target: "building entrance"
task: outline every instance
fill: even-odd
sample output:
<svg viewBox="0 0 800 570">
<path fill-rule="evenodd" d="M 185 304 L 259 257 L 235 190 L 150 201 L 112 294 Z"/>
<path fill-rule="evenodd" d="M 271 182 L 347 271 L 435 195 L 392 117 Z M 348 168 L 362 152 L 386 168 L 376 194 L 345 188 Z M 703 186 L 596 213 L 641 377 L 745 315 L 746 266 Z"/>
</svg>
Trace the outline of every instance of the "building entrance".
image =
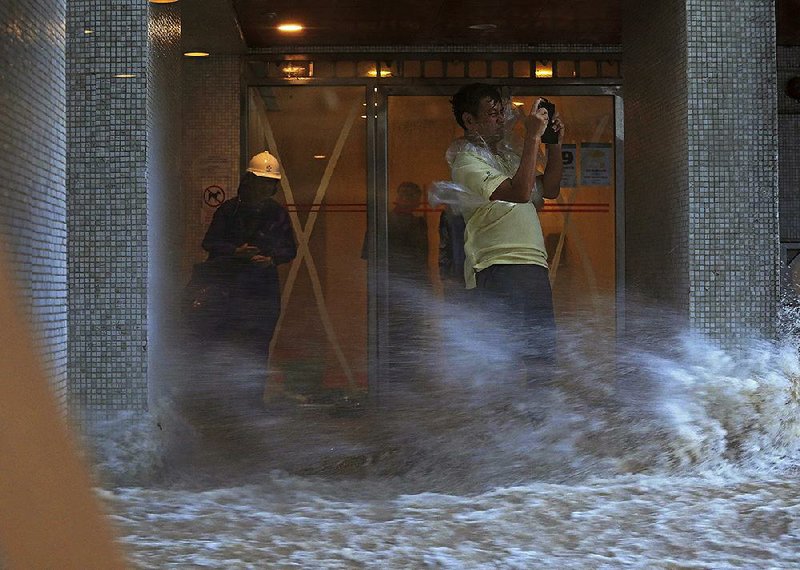
<svg viewBox="0 0 800 570">
<path fill-rule="evenodd" d="M 458 303 L 464 284 L 447 266 L 441 237 L 447 235 L 442 206 L 430 204 L 427 195 L 433 184 L 450 178 L 445 152 L 452 141 L 463 134 L 453 118 L 448 99 L 459 87 L 344 85 L 274 86 L 249 87 L 247 114 L 247 157 L 266 149 L 280 158 L 284 175 L 279 196 L 289 210 L 298 244 L 298 255 L 292 264 L 282 268 L 283 310 L 272 344 L 270 385 L 304 403 L 324 403 L 342 395 L 377 397 L 388 392 L 391 382 L 410 381 L 430 370 L 428 360 L 436 356 L 430 320 L 446 318 L 440 303 Z M 516 86 L 509 92 L 514 107 L 527 112 L 539 94 L 554 101 L 568 128 L 561 155 L 547 158 L 564 162 L 561 197 L 546 203 L 540 214 L 547 250 L 557 318 L 563 321 L 577 314 L 589 314 L 614 334 L 622 269 L 620 199 L 621 105 L 617 94 L 580 87 L 544 88 Z"/>
</svg>

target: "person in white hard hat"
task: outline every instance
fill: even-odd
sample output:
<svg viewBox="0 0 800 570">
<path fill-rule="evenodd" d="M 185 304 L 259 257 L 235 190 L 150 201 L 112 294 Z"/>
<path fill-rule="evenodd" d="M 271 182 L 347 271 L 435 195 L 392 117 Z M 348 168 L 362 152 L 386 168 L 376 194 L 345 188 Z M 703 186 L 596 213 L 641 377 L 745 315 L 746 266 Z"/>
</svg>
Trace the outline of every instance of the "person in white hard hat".
<svg viewBox="0 0 800 570">
<path fill-rule="evenodd" d="M 266 151 L 253 156 L 240 182 L 237 195 L 218 207 L 201 245 L 209 253 L 207 263 L 217 266 L 227 282 L 228 301 L 225 314 L 216 321 L 214 334 L 243 348 L 252 356 L 258 375 L 253 377 L 251 386 L 246 387 L 245 396 L 254 404 L 260 404 L 266 377 L 269 346 L 280 312 L 281 303 L 279 277 L 276 267 L 295 258 L 296 244 L 287 210 L 272 198 L 277 191 L 281 176 L 281 165 L 273 155 Z"/>
</svg>

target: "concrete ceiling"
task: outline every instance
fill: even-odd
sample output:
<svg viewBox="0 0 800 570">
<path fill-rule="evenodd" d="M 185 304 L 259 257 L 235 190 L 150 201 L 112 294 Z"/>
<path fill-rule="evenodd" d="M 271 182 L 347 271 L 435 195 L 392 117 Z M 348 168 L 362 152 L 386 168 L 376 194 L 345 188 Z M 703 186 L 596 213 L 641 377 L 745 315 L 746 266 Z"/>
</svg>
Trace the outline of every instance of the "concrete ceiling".
<svg viewBox="0 0 800 570">
<path fill-rule="evenodd" d="M 624 0 L 506 0 L 502 2 L 483 0 L 272 0 L 194 0 L 182 4 L 184 46 L 188 49 L 203 49 L 217 53 L 243 52 L 250 48 L 329 46 L 483 45 L 560 43 L 621 44 L 621 8 Z M 778 43 L 782 45 L 800 45 L 800 0 L 776 0 Z M 289 35 L 278 32 L 276 25 L 289 21 L 297 21 L 309 27 L 301 35 Z"/>
<path fill-rule="evenodd" d="M 501 2 L 482 0 L 333 0 L 326 1 L 278 0 L 267 2 L 260 0 L 232 0 L 248 46 L 254 48 L 301 45 L 321 46 L 326 45 L 444 45 L 556 43 L 582 43 L 617 44 L 621 37 L 620 12 L 621 0 L 508 0 Z M 275 29 L 277 24 L 295 20 L 309 27 L 300 37 L 282 34 Z M 469 27 L 490 25 L 492 29 L 475 29 Z"/>
</svg>

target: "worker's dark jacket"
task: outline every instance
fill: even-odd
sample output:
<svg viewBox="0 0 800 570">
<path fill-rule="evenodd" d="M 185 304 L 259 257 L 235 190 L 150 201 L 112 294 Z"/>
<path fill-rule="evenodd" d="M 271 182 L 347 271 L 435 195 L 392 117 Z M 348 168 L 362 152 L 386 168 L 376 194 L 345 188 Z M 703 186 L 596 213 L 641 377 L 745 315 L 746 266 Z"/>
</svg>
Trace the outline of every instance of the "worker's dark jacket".
<svg viewBox="0 0 800 570">
<path fill-rule="evenodd" d="M 276 265 L 289 262 L 296 257 L 296 246 L 288 213 L 284 207 L 270 198 L 259 210 L 245 207 L 237 197 L 223 203 L 216 211 L 201 246 L 209 253 L 207 261 L 195 265 L 192 277 L 185 289 L 182 301 L 183 313 L 190 331 L 200 334 L 203 338 L 236 339 L 244 346 L 250 346 L 262 356 L 267 353 L 268 346 L 281 311 L 281 289 Z M 237 256 L 234 250 L 245 244 L 258 247 L 258 254 L 271 257 L 273 264 L 255 264 L 247 257 Z"/>
<path fill-rule="evenodd" d="M 278 286 L 276 265 L 289 262 L 296 257 L 296 245 L 288 212 L 283 206 L 270 199 L 258 210 L 247 208 L 236 197 L 223 203 L 216 211 L 202 243 L 202 247 L 209 252 L 208 263 L 217 266 L 230 277 L 231 295 L 259 296 L 275 294 L 274 288 Z M 253 264 L 248 260 L 234 257 L 235 249 L 245 243 L 257 247 L 260 255 L 272 257 L 273 264 L 268 266 Z"/>
</svg>

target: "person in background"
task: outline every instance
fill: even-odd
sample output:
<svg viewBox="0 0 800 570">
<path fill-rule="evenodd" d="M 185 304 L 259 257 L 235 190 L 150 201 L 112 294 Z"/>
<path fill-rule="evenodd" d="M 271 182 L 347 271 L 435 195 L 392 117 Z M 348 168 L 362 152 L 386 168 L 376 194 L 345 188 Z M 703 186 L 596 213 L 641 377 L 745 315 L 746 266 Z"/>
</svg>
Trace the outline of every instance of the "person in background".
<svg viewBox="0 0 800 570">
<path fill-rule="evenodd" d="M 414 214 L 422 203 L 422 190 L 416 183 L 407 181 L 398 186 L 394 206 L 387 216 L 387 235 L 388 319 L 387 325 L 388 341 L 386 363 L 390 381 L 402 382 L 414 378 L 418 373 L 421 346 L 425 339 L 423 322 L 426 303 L 420 296 L 430 292 L 430 282 L 428 266 L 428 247 L 427 224 L 425 218 Z M 362 244 L 361 259 L 369 259 L 368 233 Z"/>
<path fill-rule="evenodd" d="M 281 179 L 281 168 L 276 158 L 266 151 L 253 156 L 239 184 L 237 195 L 218 206 L 201 245 L 208 253 L 207 264 L 216 268 L 216 273 L 224 283 L 227 297 L 225 313 L 218 321 L 217 333 L 221 339 L 232 342 L 250 357 L 255 368 L 247 387 L 245 397 L 254 404 L 260 405 L 265 384 L 270 343 L 281 311 L 281 291 L 277 266 L 294 260 L 297 251 L 291 223 L 287 210 L 273 199 Z"/>
<path fill-rule="evenodd" d="M 427 284 L 429 280 L 428 271 L 428 241 L 426 220 L 422 217 L 415 216 L 414 212 L 421 204 L 422 192 L 420 187 L 412 182 L 402 182 L 397 189 L 397 200 L 393 209 L 388 216 L 388 268 L 390 277 L 408 279 L 421 283 Z"/>
<path fill-rule="evenodd" d="M 460 298 L 465 287 L 464 276 L 464 264 L 465 260 L 464 247 L 465 222 L 463 216 L 452 209 L 449 205 L 445 205 L 440 215 L 439 226 L 439 256 L 438 261 L 440 278 L 443 285 L 445 298 Z"/>
</svg>

